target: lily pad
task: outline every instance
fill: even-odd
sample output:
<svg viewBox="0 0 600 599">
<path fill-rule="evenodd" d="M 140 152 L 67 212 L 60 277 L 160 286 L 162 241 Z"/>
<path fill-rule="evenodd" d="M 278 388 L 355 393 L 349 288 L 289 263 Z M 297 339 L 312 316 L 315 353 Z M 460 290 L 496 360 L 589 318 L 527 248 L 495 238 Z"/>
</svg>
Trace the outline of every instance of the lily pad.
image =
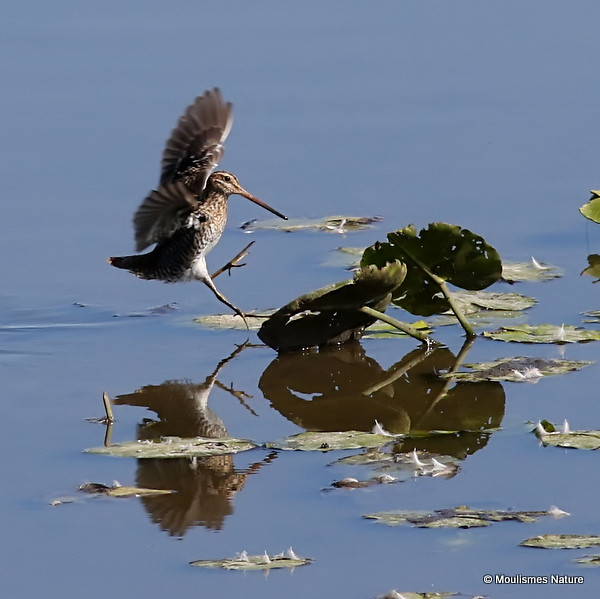
<svg viewBox="0 0 600 599">
<path fill-rule="evenodd" d="M 593 554 L 584 556 L 574 559 L 573 561 L 580 564 L 588 566 L 596 566 L 594 567 L 600 566 L 600 554 Z"/>
<path fill-rule="evenodd" d="M 323 451 L 350 449 L 356 449 L 372 447 L 380 447 L 398 439 L 398 437 L 360 431 L 344 431 L 342 432 L 308 432 L 300 433 L 278 441 L 268 442 L 264 445 L 268 448 L 280 449 L 284 450 Z"/>
<path fill-rule="evenodd" d="M 353 279 L 327 286 L 301 296 L 281 308 L 262 324 L 258 336 L 265 343 L 279 352 L 338 343 L 360 338 L 365 328 L 375 322 L 376 318 L 358 311 L 364 306 L 383 312 L 391 300 L 391 293 L 403 280 L 406 274 L 406 266 L 396 261 L 379 268 L 374 266 L 361 268 L 355 275 Z"/>
<path fill-rule="evenodd" d="M 334 233 L 345 233 L 365 229 L 373 223 L 381 221 L 381 217 L 375 216 L 370 217 L 334 215 L 315 219 L 307 219 L 301 218 L 295 219 L 291 219 L 281 222 L 275 219 L 271 219 L 262 221 L 257 220 L 253 220 L 243 224 L 240 228 L 245 231 L 249 232 L 266 229 L 272 229 L 287 232 L 292 232 L 304 230 L 315 230 Z"/>
<path fill-rule="evenodd" d="M 595 196 L 588 202 L 580 207 L 579 210 L 582 215 L 592 221 L 600 224 L 600 198 L 596 192 L 597 191 L 592 190 L 592 194 Z"/>
<path fill-rule="evenodd" d="M 559 430 L 552 424 L 546 421 L 541 421 L 533 431 L 543 444 L 559 447 L 579 449 L 594 450 L 600 449 L 600 430 L 585 430 L 573 431 L 569 430 L 568 423 L 563 426 L 563 430 Z"/>
<path fill-rule="evenodd" d="M 559 374 L 577 370 L 594 362 L 588 361 L 579 361 L 556 359 L 550 359 L 526 357 L 517 357 L 513 358 L 500 358 L 492 362 L 464 364 L 465 368 L 470 368 L 473 372 L 455 372 L 442 375 L 445 377 L 459 380 L 478 381 L 536 382 L 545 376 Z"/>
<path fill-rule="evenodd" d="M 547 534 L 529 538 L 520 543 L 520 545 L 528 547 L 551 549 L 574 549 L 585 548 L 595 546 L 600 546 L 600 535 L 558 534 Z"/>
<path fill-rule="evenodd" d="M 89 453 L 122 457 L 132 457 L 140 459 L 151 458 L 167 458 L 200 457 L 231 454 L 249 450 L 258 446 L 249 440 L 230 438 L 216 438 L 194 437 L 189 438 L 171 437 L 163 437 L 160 442 L 150 441 L 131 441 L 84 450 Z"/>
<path fill-rule="evenodd" d="M 393 473 L 394 477 L 398 480 L 398 475 L 404 475 L 403 479 L 419 476 L 450 478 L 457 474 L 459 467 L 459 460 L 453 456 L 413 450 L 409 453 L 394 453 L 371 449 L 362 453 L 340 458 L 335 463 L 350 465 L 365 465 L 371 467 L 377 472 L 387 474 Z"/>
<path fill-rule="evenodd" d="M 123 498 L 146 496 L 150 496 L 170 494 L 176 493 L 176 490 L 152 489 L 124 486 L 116 483 L 109 487 L 100 483 L 85 483 L 78 488 L 79 491 L 89 494 L 96 495 L 104 495 L 112 497 Z"/>
<path fill-rule="evenodd" d="M 460 288 L 472 290 L 482 290 L 500 279 L 502 270 L 501 260 L 496 250 L 481 237 L 466 229 L 445 223 L 433 223 L 418 233 L 413 225 L 388 234 L 388 243 L 378 242 L 365 250 L 361 263 L 362 267 L 374 264 L 380 267 L 393 260 L 399 260 L 407 265 L 407 274 L 404 283 L 394 291 L 392 300 L 395 304 L 412 313 L 424 316 L 445 312 L 450 308 L 448 301 L 439 293 L 440 289 L 423 270 L 419 264 L 423 266 L 436 276 Z"/>
<path fill-rule="evenodd" d="M 584 316 L 588 317 L 583 321 L 590 323 L 600 323 L 600 310 L 591 310 L 586 312 L 585 311 Z"/>
<path fill-rule="evenodd" d="M 545 281 L 560 277 L 562 276 L 563 272 L 559 267 L 540 263 L 532 257 L 530 262 L 503 263 L 502 272 L 502 279 L 510 283 L 528 281 L 528 282 Z"/>
<path fill-rule="evenodd" d="M 371 339 L 378 338 L 409 337 L 408 334 L 387 323 L 378 320 L 378 321 L 366 328 L 366 329 L 362 337 Z M 414 329 L 428 334 L 431 333 L 432 327 L 428 323 L 423 320 L 411 323 L 411 325 Z"/>
<path fill-rule="evenodd" d="M 251 330 L 258 330 L 262 324 L 275 310 L 263 312 L 257 314 L 248 314 L 245 316 L 248 326 L 247 328 L 243 320 L 238 314 L 227 314 L 207 315 L 196 317 L 192 320 L 197 323 L 207 328 L 214 329 L 228 329 Z"/>
<path fill-rule="evenodd" d="M 453 297 L 465 314 L 469 314 L 477 312 L 481 310 L 506 311 L 523 311 L 535 305 L 536 301 L 533 297 L 526 296 L 516 293 L 508 293 L 477 291 L 458 291 L 453 293 Z"/>
<path fill-rule="evenodd" d="M 351 270 L 359 267 L 361 258 L 365 248 L 363 247 L 338 247 L 327 254 L 321 262 L 322 265 L 328 267 L 343 268 L 347 270 Z"/>
<path fill-rule="evenodd" d="M 600 340 L 600 331 L 582 329 L 578 327 L 563 325 L 560 326 L 545 324 L 534 326 L 526 324 L 521 325 L 503 326 L 495 331 L 482 333 L 484 336 L 492 339 L 510 342 L 533 343 L 567 343 L 586 342 L 594 340 Z"/>
<path fill-rule="evenodd" d="M 291 548 L 283 553 L 269 556 L 266 552 L 261 555 L 249 555 L 244 551 L 232 558 L 228 558 L 217 560 L 198 560 L 190 562 L 190 565 L 198 567 L 215 568 L 221 568 L 229 570 L 268 570 L 282 568 L 294 568 L 298 566 L 306 565 L 312 562 L 312 558 L 303 558 L 296 555 Z"/>
<path fill-rule="evenodd" d="M 391 526 L 395 526 L 407 523 L 420 528 L 439 528 L 443 527 L 458 528 L 484 527 L 489 526 L 491 522 L 509 521 L 532 522 L 543 516 L 561 517 L 568 514 L 554 507 L 547 511 L 516 511 L 472 509 L 466 506 L 459 506 L 454 508 L 436 510 L 432 512 L 406 511 L 394 511 L 369 514 L 362 517 L 369 519 L 373 519 Z"/>
</svg>

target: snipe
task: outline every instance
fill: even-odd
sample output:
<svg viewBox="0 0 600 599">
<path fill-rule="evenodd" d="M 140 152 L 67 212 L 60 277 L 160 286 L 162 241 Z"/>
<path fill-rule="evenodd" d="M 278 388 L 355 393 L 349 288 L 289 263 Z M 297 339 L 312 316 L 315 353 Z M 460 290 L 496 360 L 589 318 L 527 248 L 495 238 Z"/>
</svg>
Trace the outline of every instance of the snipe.
<svg viewBox="0 0 600 599">
<path fill-rule="evenodd" d="M 218 242 L 226 225 L 229 196 L 237 193 L 282 218 L 286 217 L 246 191 L 233 174 L 223 171 L 212 172 L 225 152 L 223 146 L 232 125 L 232 103 L 224 103 L 219 89 L 215 88 L 198 97 L 179 120 L 166 145 L 162 159 L 159 187 L 146 197 L 135 214 L 133 220 L 137 253 L 156 243 L 149 253 L 109 258 L 109 263 L 115 267 L 125 269 L 144 279 L 156 279 L 168 282 L 202 281 L 210 288 L 218 299 L 244 318 L 244 314 L 218 291 L 207 270 L 206 255 Z"/>
</svg>

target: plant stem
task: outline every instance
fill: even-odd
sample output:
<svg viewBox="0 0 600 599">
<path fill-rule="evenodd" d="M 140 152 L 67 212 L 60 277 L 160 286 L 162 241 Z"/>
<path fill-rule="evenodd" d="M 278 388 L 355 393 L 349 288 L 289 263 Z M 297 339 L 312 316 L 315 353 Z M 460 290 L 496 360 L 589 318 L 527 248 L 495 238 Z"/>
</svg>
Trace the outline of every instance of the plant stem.
<svg viewBox="0 0 600 599">
<path fill-rule="evenodd" d="M 458 320 L 465 331 L 468 337 L 475 337 L 476 334 L 473 328 L 458 305 L 454 300 L 447 286 L 446 281 L 429 270 L 427 266 L 409 252 L 402 246 L 400 246 L 405 255 L 410 259 L 435 283 L 439 286 L 441 291 Z"/>
<path fill-rule="evenodd" d="M 362 306 L 359 311 L 374 317 L 390 325 L 412 337 L 424 342 L 435 343 L 426 333 L 420 331 L 408 324 L 397 320 L 394 318 L 384 313 L 367 306 Z"/>
</svg>

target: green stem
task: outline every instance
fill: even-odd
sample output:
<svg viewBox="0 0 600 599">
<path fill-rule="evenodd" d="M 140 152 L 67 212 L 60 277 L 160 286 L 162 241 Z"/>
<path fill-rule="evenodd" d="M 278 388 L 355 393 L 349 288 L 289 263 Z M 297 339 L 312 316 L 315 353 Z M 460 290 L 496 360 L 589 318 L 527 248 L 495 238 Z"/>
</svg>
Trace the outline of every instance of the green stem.
<svg viewBox="0 0 600 599">
<path fill-rule="evenodd" d="M 458 305 L 454 300 L 447 286 L 446 281 L 429 270 L 427 266 L 403 247 L 401 246 L 402 251 L 435 283 L 439 286 L 441 291 L 458 320 L 465 331 L 468 337 L 475 337 L 476 334 L 473 328 Z"/>
<path fill-rule="evenodd" d="M 359 311 L 374 317 L 390 325 L 412 337 L 424 342 L 435 343 L 428 335 L 423 332 L 418 330 L 410 325 L 397 320 L 394 318 L 384 313 L 367 306 L 362 306 Z"/>
</svg>

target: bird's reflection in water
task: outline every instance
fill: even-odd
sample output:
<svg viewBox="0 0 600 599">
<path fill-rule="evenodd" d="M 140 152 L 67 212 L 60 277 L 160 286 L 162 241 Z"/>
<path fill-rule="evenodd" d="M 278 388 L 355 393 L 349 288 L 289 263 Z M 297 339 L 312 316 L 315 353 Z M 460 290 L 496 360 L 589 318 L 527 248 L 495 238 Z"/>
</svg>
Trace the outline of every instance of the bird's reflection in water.
<svg viewBox="0 0 600 599">
<path fill-rule="evenodd" d="M 235 470 L 233 455 L 214 456 L 191 459 L 142 459 L 137 461 L 136 483 L 139 487 L 177 490 L 177 494 L 140 498 L 152 521 L 171 535 L 182 537 L 190 527 L 199 526 L 219 530 L 223 527 L 226 517 L 233 513 L 232 497 L 243 487 L 246 477 L 274 458 L 275 453 L 243 470 Z M 192 437 L 199 436 L 215 438 L 228 436 L 226 426 L 208 406 L 208 398 L 214 386 L 218 386 L 232 394 L 251 412 L 245 401 L 249 396 L 243 392 L 223 385 L 217 380 L 217 376 L 226 363 L 236 356 L 245 346 L 240 346 L 229 356 L 220 362 L 215 369 L 203 382 L 198 384 L 187 381 L 168 381 L 160 385 L 148 385 L 130 394 L 117 396 L 114 404 L 119 404 L 144 407 L 156 413 L 158 420 L 145 419 L 138 427 L 137 436 L 140 440 L 157 440 L 164 436 Z"/>
<path fill-rule="evenodd" d="M 376 419 L 388 432 L 418 434 L 436 430 L 445 431 L 465 431 L 459 434 L 426 436 L 419 438 L 409 438 L 395 446 L 395 451 L 410 451 L 414 448 L 463 457 L 476 451 L 487 443 L 488 430 L 499 426 L 504 415 L 505 397 L 502 385 L 496 382 L 475 383 L 467 382 L 453 382 L 438 375 L 457 367 L 457 358 L 446 348 L 440 347 L 429 351 L 424 348 L 414 349 L 390 368 L 384 369 L 372 358 L 368 357 L 359 342 L 315 351 L 281 354 L 266 368 L 259 382 L 259 387 L 272 406 L 288 419 L 308 431 L 372 430 Z"/>
</svg>

